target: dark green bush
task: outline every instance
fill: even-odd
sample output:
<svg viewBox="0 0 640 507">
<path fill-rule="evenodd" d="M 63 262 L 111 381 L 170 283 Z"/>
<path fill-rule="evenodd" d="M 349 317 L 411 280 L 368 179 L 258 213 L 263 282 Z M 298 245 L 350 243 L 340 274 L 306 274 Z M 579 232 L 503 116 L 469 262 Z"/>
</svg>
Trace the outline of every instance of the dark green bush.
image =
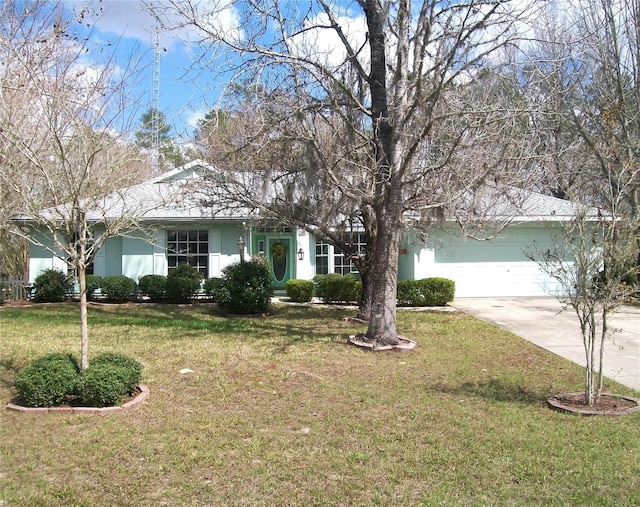
<svg viewBox="0 0 640 507">
<path fill-rule="evenodd" d="M 60 302 L 64 301 L 67 294 L 72 288 L 71 280 L 63 272 L 56 270 L 50 269 L 41 272 L 36 278 L 34 282 L 34 300 L 37 302 Z"/>
<path fill-rule="evenodd" d="M 313 296 L 314 282 L 307 280 L 293 279 L 287 281 L 286 286 L 287 295 L 293 302 L 310 302 Z"/>
<path fill-rule="evenodd" d="M 47 407 L 57 405 L 64 401 L 65 395 L 76 393 L 80 379 L 78 362 L 71 354 L 53 353 L 39 358 L 33 361 L 25 368 L 17 374 L 14 384 L 17 391 L 28 406 L 35 407 Z"/>
<path fill-rule="evenodd" d="M 86 289 L 87 299 L 92 300 L 94 299 L 94 294 L 97 290 L 102 288 L 102 283 L 103 277 L 96 275 L 86 275 Z"/>
<path fill-rule="evenodd" d="M 218 302 L 221 298 L 223 299 L 226 297 L 220 293 L 224 290 L 224 278 L 216 277 L 205 279 L 204 286 L 204 290 L 206 295 L 214 302 Z M 228 296 L 228 291 L 226 293 Z"/>
<path fill-rule="evenodd" d="M 119 405 L 124 397 L 128 395 L 130 391 L 129 386 L 129 377 L 125 369 L 115 364 L 103 363 L 99 363 L 94 365 L 90 365 L 83 373 L 80 383 L 79 391 L 80 397 L 84 405 L 99 407 Z"/>
<path fill-rule="evenodd" d="M 200 285 L 202 278 L 202 274 L 195 268 L 185 263 L 181 263 L 175 268 L 170 270 L 167 279 L 166 290 L 167 298 L 174 302 L 186 302 L 196 297 L 200 289 Z"/>
<path fill-rule="evenodd" d="M 90 368 L 102 365 L 108 365 L 116 367 L 121 370 L 123 378 L 126 378 L 127 390 L 127 394 L 129 394 L 141 383 L 143 367 L 137 360 L 123 354 L 117 353 L 103 353 L 92 359 L 89 364 L 89 368 Z"/>
<path fill-rule="evenodd" d="M 151 301 L 160 301 L 166 297 L 167 277 L 161 275 L 149 274 L 151 275 L 146 275 L 139 278 L 138 283 L 139 292 L 143 295 L 148 296 Z"/>
<path fill-rule="evenodd" d="M 397 287 L 397 304 L 401 306 L 443 306 L 454 299 L 455 291 L 455 282 L 448 279 L 435 277 L 418 280 L 409 280 L 399 281 Z"/>
<path fill-rule="evenodd" d="M 134 297 L 136 289 L 136 284 L 134 280 L 123 275 L 105 276 L 102 281 L 102 291 L 110 301 L 125 301 Z"/>
<path fill-rule="evenodd" d="M 320 298 L 326 303 L 342 302 L 349 303 L 359 303 L 362 291 L 362 283 L 357 275 L 342 275 L 335 273 L 331 273 L 326 275 L 318 275 L 314 277 L 315 287 L 315 295 Z"/>
<path fill-rule="evenodd" d="M 259 313 L 268 311 L 270 307 L 272 290 L 271 289 L 271 279 L 269 265 L 263 257 L 254 257 L 250 261 L 235 263 L 224 268 L 223 272 L 224 286 L 218 291 L 219 299 L 218 304 L 223 308 L 234 313 Z"/>
</svg>

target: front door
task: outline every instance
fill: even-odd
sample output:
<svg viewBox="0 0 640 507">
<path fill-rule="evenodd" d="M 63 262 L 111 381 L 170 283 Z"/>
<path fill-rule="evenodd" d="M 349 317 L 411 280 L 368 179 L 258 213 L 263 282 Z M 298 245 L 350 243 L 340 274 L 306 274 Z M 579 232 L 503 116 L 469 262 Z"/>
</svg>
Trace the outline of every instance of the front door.
<svg viewBox="0 0 640 507">
<path fill-rule="evenodd" d="M 292 255 L 291 240 L 288 238 L 267 238 L 268 246 L 267 255 L 271 265 L 272 286 L 275 288 L 285 288 L 287 282 L 291 277 L 293 260 Z"/>
</svg>

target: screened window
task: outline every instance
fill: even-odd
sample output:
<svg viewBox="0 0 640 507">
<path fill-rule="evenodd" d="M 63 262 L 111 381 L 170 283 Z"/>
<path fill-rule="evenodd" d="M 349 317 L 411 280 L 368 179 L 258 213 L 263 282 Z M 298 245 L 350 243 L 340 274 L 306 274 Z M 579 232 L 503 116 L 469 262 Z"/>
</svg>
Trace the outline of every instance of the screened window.
<svg viewBox="0 0 640 507">
<path fill-rule="evenodd" d="M 167 232 L 167 255 L 168 269 L 170 270 L 183 263 L 189 264 L 197 269 L 202 273 L 204 277 L 208 277 L 208 230 L 176 230 Z"/>
</svg>

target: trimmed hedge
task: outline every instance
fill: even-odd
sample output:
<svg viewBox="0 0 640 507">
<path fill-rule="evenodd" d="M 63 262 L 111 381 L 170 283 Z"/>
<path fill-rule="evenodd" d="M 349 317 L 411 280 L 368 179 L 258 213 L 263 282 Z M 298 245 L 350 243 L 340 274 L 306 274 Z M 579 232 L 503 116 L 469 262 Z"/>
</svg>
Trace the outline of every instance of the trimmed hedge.
<svg viewBox="0 0 640 507">
<path fill-rule="evenodd" d="M 57 270 L 49 269 L 41 272 L 36 278 L 34 282 L 34 301 L 39 302 L 63 302 L 72 288 L 71 280 L 65 274 Z"/>
<path fill-rule="evenodd" d="M 137 360 L 123 354 L 117 353 L 103 353 L 90 360 L 89 369 L 101 365 L 108 365 L 116 367 L 121 370 L 126 381 L 127 394 L 130 394 L 137 385 L 141 382 L 143 367 Z"/>
<path fill-rule="evenodd" d="M 361 298 L 362 290 L 362 283 L 357 275 L 342 275 L 334 273 L 323 275 L 317 275 L 314 277 L 315 289 L 315 295 L 320 298 L 325 303 L 343 302 L 346 303 L 359 303 Z"/>
<path fill-rule="evenodd" d="M 75 393 L 78 387 L 80 370 L 77 360 L 71 354 L 53 353 L 36 359 L 16 375 L 14 385 L 19 394 L 29 407 L 46 407 L 58 405 L 63 402 L 66 395 Z"/>
<path fill-rule="evenodd" d="M 96 275 L 86 275 L 86 294 L 88 300 L 93 300 L 95 291 L 102 288 L 103 277 Z"/>
<path fill-rule="evenodd" d="M 128 377 L 125 370 L 116 365 L 104 363 L 88 367 L 83 374 L 81 380 L 79 390 L 80 398 L 85 406 L 101 407 L 119 405 L 123 398 L 129 394 L 128 383 Z"/>
<path fill-rule="evenodd" d="M 168 299 L 173 302 L 187 302 L 196 297 L 200 289 L 200 283 L 202 279 L 202 274 L 194 267 L 185 263 L 181 263 L 175 268 L 170 270 L 167 277 L 166 290 L 166 294 Z"/>
<path fill-rule="evenodd" d="M 123 275 L 115 275 L 111 276 L 107 276 L 103 278 L 101 288 L 106 297 L 111 301 L 125 301 L 134 297 L 136 289 L 136 284 L 134 280 Z"/>
<path fill-rule="evenodd" d="M 434 277 L 417 280 L 409 280 L 399 281 L 397 285 L 397 304 L 400 306 L 444 306 L 454 299 L 455 291 L 455 282 L 445 278 Z"/>
<path fill-rule="evenodd" d="M 220 291 L 224 289 L 224 279 L 219 277 L 213 277 L 205 280 L 204 285 L 204 289 L 206 296 L 214 302 L 218 302 L 221 297 L 221 292 Z"/>
<path fill-rule="evenodd" d="M 160 275 L 150 274 L 139 277 L 138 284 L 139 292 L 143 295 L 148 296 L 151 301 L 159 301 L 166 298 L 167 277 Z"/>
<path fill-rule="evenodd" d="M 310 302 L 313 296 L 314 282 L 307 280 L 295 279 L 287 280 L 286 287 L 287 295 L 293 302 Z"/>
<path fill-rule="evenodd" d="M 84 405 L 100 407 L 119 404 L 124 397 L 132 393 L 142 380 L 142 366 L 138 361 L 122 354 L 114 353 L 104 353 L 91 360 L 88 368 L 81 372 L 77 359 L 70 354 L 54 353 L 35 359 L 16 376 L 14 385 L 20 396 L 29 407 L 48 407 L 61 404 L 67 396 L 79 397 Z"/>
</svg>

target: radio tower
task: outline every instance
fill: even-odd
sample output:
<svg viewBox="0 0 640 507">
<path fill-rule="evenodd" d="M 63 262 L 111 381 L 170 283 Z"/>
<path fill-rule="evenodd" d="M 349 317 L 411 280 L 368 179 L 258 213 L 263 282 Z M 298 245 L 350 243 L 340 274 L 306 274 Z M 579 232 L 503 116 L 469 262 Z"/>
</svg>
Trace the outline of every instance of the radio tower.
<svg viewBox="0 0 640 507">
<path fill-rule="evenodd" d="M 153 50 L 152 85 L 152 116 L 151 120 L 152 142 L 152 173 L 155 177 L 159 172 L 160 146 L 160 139 L 159 134 L 160 124 L 160 52 L 159 21 L 156 20 L 154 31 Z"/>
</svg>

